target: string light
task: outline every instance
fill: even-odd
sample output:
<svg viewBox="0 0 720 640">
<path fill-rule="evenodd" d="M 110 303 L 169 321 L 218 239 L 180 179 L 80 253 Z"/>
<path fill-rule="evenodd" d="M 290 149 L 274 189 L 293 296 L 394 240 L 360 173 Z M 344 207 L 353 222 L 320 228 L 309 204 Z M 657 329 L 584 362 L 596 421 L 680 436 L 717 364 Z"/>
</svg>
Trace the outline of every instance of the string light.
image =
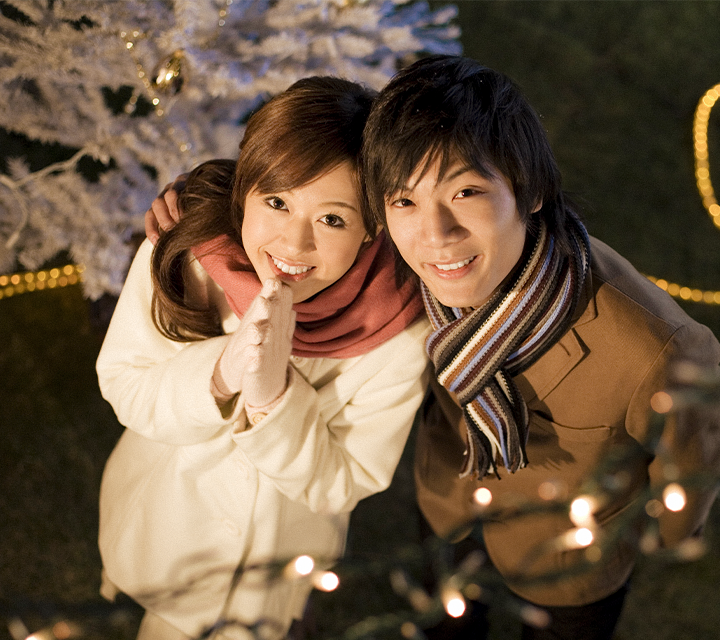
<svg viewBox="0 0 720 640">
<path fill-rule="evenodd" d="M 340 582 L 338 577 L 334 572 L 328 571 L 324 571 L 322 572 L 317 572 L 313 578 L 313 585 L 318 589 L 322 591 L 329 592 L 334 591 L 338 587 Z"/>
<path fill-rule="evenodd" d="M 678 284 L 669 282 L 664 279 L 651 276 L 646 276 L 650 281 L 673 297 L 681 299 L 685 301 L 701 303 L 712 305 L 720 304 L 720 291 L 712 290 L 704 290 L 682 286 Z"/>
<path fill-rule="evenodd" d="M 589 527 L 595 524 L 593 513 L 596 507 L 596 500 L 590 496 L 580 496 L 571 502 L 570 513 L 570 519 L 577 527 Z"/>
<path fill-rule="evenodd" d="M 4 275 L 0 275 L 0 299 L 10 297 L 24 293 L 64 287 L 77 284 L 82 282 L 83 265 L 75 265 L 69 264 L 64 266 L 35 272 L 26 272 Z"/>
<path fill-rule="evenodd" d="M 666 508 L 671 511 L 678 512 L 684 508 L 686 504 L 686 495 L 682 486 L 676 483 L 670 483 L 665 488 L 663 492 L 663 501 Z"/>
<path fill-rule="evenodd" d="M 591 530 L 585 527 L 573 529 L 570 530 L 562 536 L 562 542 L 565 548 L 570 549 L 588 547 L 594 540 L 594 536 Z"/>
<path fill-rule="evenodd" d="M 708 212 L 715 226 L 720 228 L 720 207 L 716 199 L 710 176 L 708 137 L 708 125 L 711 112 L 720 95 L 720 84 L 717 84 L 706 92 L 699 101 L 695 111 L 693 123 L 693 132 L 696 185 L 701 197 L 703 206 Z M 712 305 L 720 304 L 720 291 L 692 288 L 669 282 L 664 279 L 645 276 L 652 282 L 672 296 L 681 300 Z"/>
<path fill-rule="evenodd" d="M 474 491 L 473 496 L 474 501 L 481 507 L 485 507 L 489 506 L 492 501 L 493 497 L 491 491 L 484 487 L 480 487 Z"/>
<path fill-rule="evenodd" d="M 720 83 L 707 91 L 698 103 L 694 117 L 693 130 L 696 184 L 702 198 L 703 205 L 707 210 L 716 226 L 720 228 L 720 205 L 718 205 L 710 178 L 709 156 L 707 131 L 710 114 L 713 107 L 720 96 Z"/>
<path fill-rule="evenodd" d="M 446 587 L 443 591 L 441 597 L 444 607 L 448 615 L 454 618 L 459 618 L 465 613 L 466 607 L 465 599 L 457 589 Z"/>
<path fill-rule="evenodd" d="M 294 560 L 293 566 L 295 570 L 299 575 L 304 576 L 310 575 L 314 568 L 314 563 L 313 559 L 309 556 L 305 555 L 301 555 Z"/>
</svg>

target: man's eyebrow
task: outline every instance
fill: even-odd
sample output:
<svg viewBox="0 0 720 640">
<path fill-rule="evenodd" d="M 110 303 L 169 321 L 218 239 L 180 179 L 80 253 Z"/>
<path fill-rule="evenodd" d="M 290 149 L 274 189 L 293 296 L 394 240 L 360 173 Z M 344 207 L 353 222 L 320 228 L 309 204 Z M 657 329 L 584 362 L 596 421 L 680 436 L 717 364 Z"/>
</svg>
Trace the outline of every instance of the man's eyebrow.
<svg viewBox="0 0 720 640">
<path fill-rule="evenodd" d="M 442 182 L 447 182 L 451 181 L 465 173 L 474 171 L 473 167 L 466 165 L 461 166 L 450 174 L 446 174 L 439 179 L 436 184 L 440 184 Z M 405 193 L 405 194 L 410 193 L 414 190 L 414 186 L 412 187 L 406 183 L 395 190 L 391 195 L 395 195 Z"/>
<path fill-rule="evenodd" d="M 353 211 L 357 211 L 356 207 L 346 202 L 342 201 L 327 201 L 321 203 L 320 206 L 330 206 L 348 209 Z"/>
<path fill-rule="evenodd" d="M 437 182 L 444 182 L 451 181 L 455 179 L 465 173 L 473 171 L 473 168 L 469 166 L 461 166 L 450 174 L 446 174 L 442 179 Z"/>
</svg>

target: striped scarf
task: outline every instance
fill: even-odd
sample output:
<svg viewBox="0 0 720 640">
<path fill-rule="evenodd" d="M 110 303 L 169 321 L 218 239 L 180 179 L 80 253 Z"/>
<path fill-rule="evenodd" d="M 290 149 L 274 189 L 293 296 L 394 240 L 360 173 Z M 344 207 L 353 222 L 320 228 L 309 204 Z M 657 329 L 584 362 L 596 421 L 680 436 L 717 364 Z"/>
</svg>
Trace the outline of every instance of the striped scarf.
<svg viewBox="0 0 720 640">
<path fill-rule="evenodd" d="M 516 269 L 483 306 L 475 310 L 445 307 L 422 285 L 424 303 L 434 329 L 427 341 L 427 350 L 434 363 L 438 380 L 444 387 L 455 394 L 462 408 L 467 430 L 468 442 L 461 477 L 473 474 L 480 478 L 490 473 L 498 475 L 497 462 L 500 453 L 504 466 L 512 473 L 528 465 L 525 450 L 528 434 L 528 408 L 512 377 L 526 369 L 548 350 L 567 330 L 581 294 L 590 259 L 589 239 L 582 223 L 573 217 L 571 221 L 574 250 L 572 259 L 565 257 L 557 250 L 555 240 L 543 222 L 534 246 L 528 243 Z"/>
</svg>

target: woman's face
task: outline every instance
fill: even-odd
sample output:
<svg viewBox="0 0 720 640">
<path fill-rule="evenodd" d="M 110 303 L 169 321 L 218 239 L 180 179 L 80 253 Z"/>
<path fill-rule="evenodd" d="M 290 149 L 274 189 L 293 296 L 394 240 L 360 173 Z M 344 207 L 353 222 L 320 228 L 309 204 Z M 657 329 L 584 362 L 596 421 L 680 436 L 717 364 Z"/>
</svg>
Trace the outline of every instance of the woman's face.
<svg viewBox="0 0 720 640">
<path fill-rule="evenodd" d="M 311 182 L 296 188 L 275 193 L 250 192 L 245 201 L 242 234 L 243 246 L 262 283 L 269 278 L 279 279 L 293 290 L 293 303 L 305 301 L 338 280 L 353 264 L 363 241 L 367 236 L 361 213 L 361 208 L 353 172 L 349 163 L 344 163 Z"/>
</svg>

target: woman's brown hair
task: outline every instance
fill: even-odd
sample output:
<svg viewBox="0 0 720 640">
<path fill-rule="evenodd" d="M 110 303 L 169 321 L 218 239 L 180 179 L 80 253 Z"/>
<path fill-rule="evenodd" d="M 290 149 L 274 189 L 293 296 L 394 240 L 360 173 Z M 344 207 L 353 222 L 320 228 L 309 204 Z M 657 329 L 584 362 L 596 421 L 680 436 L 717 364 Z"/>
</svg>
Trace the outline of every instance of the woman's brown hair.
<svg viewBox="0 0 720 640">
<path fill-rule="evenodd" d="M 213 160 L 200 165 L 189 174 L 178 204 L 183 216 L 175 227 L 160 237 L 153 252 L 152 265 L 153 290 L 152 311 L 154 324 L 164 336 L 177 341 L 192 341 L 223 334 L 220 320 L 215 310 L 205 304 L 187 300 L 185 285 L 190 253 L 193 247 L 226 233 L 240 244 L 244 202 L 251 190 L 266 194 L 297 188 L 312 181 L 345 162 L 349 162 L 355 175 L 365 229 L 372 238 L 377 234 L 359 173 L 363 130 L 375 93 L 355 83 L 335 77 L 312 77 L 300 80 L 261 107 L 249 120 L 241 143 L 238 160 Z"/>
</svg>

